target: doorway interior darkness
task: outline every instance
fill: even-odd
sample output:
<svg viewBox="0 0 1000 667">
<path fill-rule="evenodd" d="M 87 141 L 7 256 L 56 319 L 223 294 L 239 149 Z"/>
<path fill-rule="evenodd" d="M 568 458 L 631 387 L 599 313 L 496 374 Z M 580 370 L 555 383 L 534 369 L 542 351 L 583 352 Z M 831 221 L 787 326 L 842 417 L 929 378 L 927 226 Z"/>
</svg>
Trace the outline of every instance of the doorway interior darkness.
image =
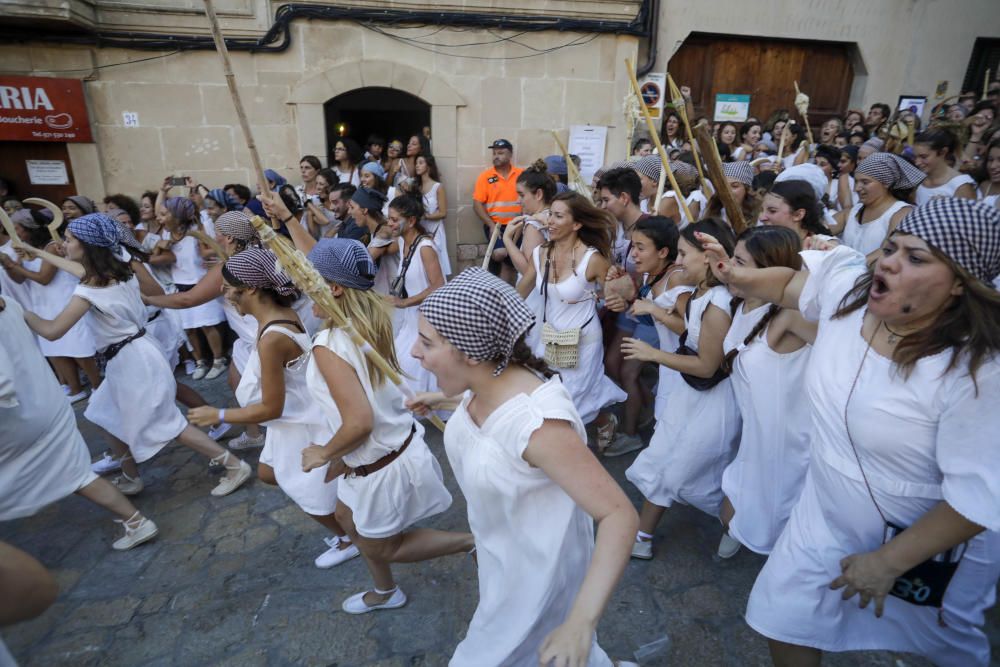
<svg viewBox="0 0 1000 667">
<path fill-rule="evenodd" d="M 389 88 L 367 87 L 344 93 L 327 101 L 324 106 L 328 164 L 332 159 L 333 148 L 338 138 L 344 136 L 352 138 L 363 147 L 371 134 L 382 136 L 387 142 L 398 138 L 405 144 L 411 135 L 420 133 L 423 127 L 430 125 L 430 106 L 419 98 L 408 93 Z"/>
</svg>

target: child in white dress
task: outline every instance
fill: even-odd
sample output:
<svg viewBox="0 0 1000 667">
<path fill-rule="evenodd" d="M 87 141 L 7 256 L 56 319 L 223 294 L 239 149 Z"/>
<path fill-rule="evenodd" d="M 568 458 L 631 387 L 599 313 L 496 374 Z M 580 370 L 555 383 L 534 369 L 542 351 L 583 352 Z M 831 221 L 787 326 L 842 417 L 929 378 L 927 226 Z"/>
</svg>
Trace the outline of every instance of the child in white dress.
<svg viewBox="0 0 1000 667">
<path fill-rule="evenodd" d="M 586 432 L 571 398 L 557 377 L 524 343 L 524 335 L 535 317 L 510 286 L 479 268 L 471 268 L 431 295 L 421 306 L 420 338 L 412 353 L 434 373 L 444 393 L 459 398 L 446 400 L 443 394 L 418 397 L 413 405 L 419 410 L 455 406 L 445 432 L 445 449 L 467 502 L 469 522 L 477 543 L 480 600 L 466 635 L 450 661 L 451 666 L 563 664 L 609 667 L 612 663 L 597 642 L 595 627 L 627 562 L 636 516 L 623 492 L 586 447 Z M 593 525 L 597 522 L 596 548 Z"/>
</svg>

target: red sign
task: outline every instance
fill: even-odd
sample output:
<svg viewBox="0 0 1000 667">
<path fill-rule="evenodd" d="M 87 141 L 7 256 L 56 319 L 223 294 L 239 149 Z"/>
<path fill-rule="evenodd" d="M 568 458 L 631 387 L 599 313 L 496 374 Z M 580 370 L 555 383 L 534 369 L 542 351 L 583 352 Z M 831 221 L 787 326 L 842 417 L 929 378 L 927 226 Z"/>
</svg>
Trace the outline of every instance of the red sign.
<svg viewBox="0 0 1000 667">
<path fill-rule="evenodd" d="M 0 76 L 0 141 L 87 142 L 93 142 L 81 80 L 75 79 L 16 76 Z"/>
</svg>

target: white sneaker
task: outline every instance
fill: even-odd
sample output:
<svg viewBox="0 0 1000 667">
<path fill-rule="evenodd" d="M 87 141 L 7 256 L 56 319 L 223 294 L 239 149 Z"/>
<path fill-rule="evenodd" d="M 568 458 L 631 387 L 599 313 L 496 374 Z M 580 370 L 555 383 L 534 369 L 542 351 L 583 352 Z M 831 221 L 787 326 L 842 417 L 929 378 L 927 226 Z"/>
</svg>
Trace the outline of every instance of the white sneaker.
<svg viewBox="0 0 1000 667">
<path fill-rule="evenodd" d="M 232 425 L 224 422 L 210 428 L 207 433 L 211 439 L 218 441 L 228 432 L 232 429 Z"/>
<path fill-rule="evenodd" d="M 637 539 L 633 544 L 632 548 L 631 555 L 634 558 L 645 560 L 653 559 L 652 540 L 641 540 Z"/>
<path fill-rule="evenodd" d="M 87 389 L 82 389 L 78 394 L 68 395 L 68 399 L 72 405 L 73 404 L 84 400 L 89 397 L 90 393 Z"/>
<path fill-rule="evenodd" d="M 119 459 L 113 457 L 109 451 L 105 451 L 103 454 L 103 458 L 93 463 L 92 464 L 92 471 L 97 474 L 102 475 L 122 469 L 121 468 L 121 463 Z"/>
<path fill-rule="evenodd" d="M 185 374 L 189 376 L 194 374 L 196 370 L 196 365 L 194 361 L 190 359 L 184 360 Z"/>
<path fill-rule="evenodd" d="M 248 436 L 245 431 L 239 436 L 229 441 L 228 446 L 233 450 L 237 451 L 264 447 L 265 442 L 265 435 L 263 432 L 258 436 L 256 438 Z"/>
<path fill-rule="evenodd" d="M 112 547 L 116 550 L 127 550 L 152 539 L 158 534 L 158 528 L 154 522 L 138 514 L 138 512 L 133 517 L 126 521 L 120 520 L 115 520 L 116 523 L 122 524 L 125 530 L 125 535 L 113 543 Z"/>
<path fill-rule="evenodd" d="M 195 369 L 192 375 L 192 380 L 199 380 L 205 377 L 208 372 L 209 368 L 208 364 L 204 361 L 198 361 L 195 365 Z"/>
<path fill-rule="evenodd" d="M 603 457 L 614 457 L 621 456 L 641 449 L 646 445 L 638 435 L 628 435 L 624 433 L 619 433 L 607 448 L 603 452 Z"/>
<path fill-rule="evenodd" d="M 214 361 L 210 369 L 205 376 L 205 379 L 211 380 L 217 377 L 226 371 L 228 364 L 227 360 L 225 358 L 221 358 Z"/>
<path fill-rule="evenodd" d="M 340 537 L 335 536 L 331 538 L 324 538 L 324 541 L 330 548 L 322 554 L 316 558 L 314 562 L 316 567 L 322 569 L 328 569 L 361 555 L 357 547 L 354 543 L 343 549 L 339 548 L 341 541 Z"/>
<path fill-rule="evenodd" d="M 398 586 L 393 589 L 392 594 L 388 600 L 384 603 L 371 606 L 367 605 L 364 601 L 364 596 L 366 592 L 359 593 L 348 598 L 342 603 L 342 608 L 346 613 L 353 614 L 362 614 L 381 609 L 393 609 L 401 607 L 405 605 L 408 599 L 405 594 Z M 375 593 L 381 593 L 376 588 Z"/>
<path fill-rule="evenodd" d="M 120 475 L 112 480 L 112 485 L 113 483 L 124 496 L 134 496 L 144 490 L 144 484 L 141 477 L 132 478 L 122 471 Z"/>
<path fill-rule="evenodd" d="M 733 538 L 728 533 L 724 533 L 720 541 L 717 551 L 718 558 L 727 559 L 736 555 L 742 546 L 740 542 Z"/>
</svg>

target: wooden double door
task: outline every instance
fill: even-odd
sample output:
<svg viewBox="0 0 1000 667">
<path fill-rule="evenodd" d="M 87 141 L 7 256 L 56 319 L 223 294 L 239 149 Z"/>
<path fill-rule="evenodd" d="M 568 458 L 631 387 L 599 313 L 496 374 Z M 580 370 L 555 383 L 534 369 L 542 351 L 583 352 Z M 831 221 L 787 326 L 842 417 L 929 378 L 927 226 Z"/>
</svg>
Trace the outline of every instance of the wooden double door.
<svg viewBox="0 0 1000 667">
<path fill-rule="evenodd" d="M 770 114 L 777 109 L 787 109 L 793 119 L 802 122 L 794 107 L 794 82 L 798 81 L 801 91 L 810 96 L 809 119 L 815 131 L 829 116 L 843 116 L 847 108 L 854 75 L 849 44 L 839 43 L 748 38 L 692 33 L 669 61 L 668 70 L 678 86 L 687 85 L 692 89 L 692 97 L 697 114 L 712 118 L 716 94 L 750 94 L 750 114 L 765 122 Z"/>
</svg>

